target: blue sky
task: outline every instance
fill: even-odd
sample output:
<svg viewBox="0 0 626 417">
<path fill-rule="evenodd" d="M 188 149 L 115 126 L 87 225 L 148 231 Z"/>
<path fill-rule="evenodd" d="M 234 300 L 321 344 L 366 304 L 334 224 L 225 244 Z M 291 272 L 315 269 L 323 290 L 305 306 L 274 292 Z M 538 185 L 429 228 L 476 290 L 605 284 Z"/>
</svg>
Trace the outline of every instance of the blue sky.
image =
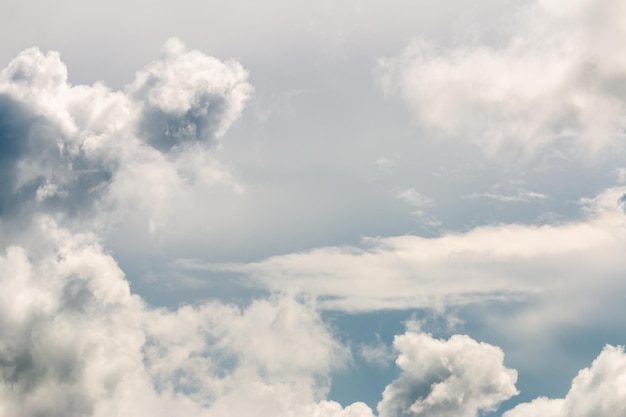
<svg viewBox="0 0 626 417">
<path fill-rule="evenodd" d="M 8 0 L 0 6 L 0 278 L 0 416 L 214 416 L 419 417 L 462 416 L 622 417 L 626 411 L 626 367 L 624 311 L 626 259 L 626 50 L 626 3 L 621 0 L 551 0 L 458 2 L 343 0 L 333 2 L 269 1 L 54 2 Z"/>
</svg>

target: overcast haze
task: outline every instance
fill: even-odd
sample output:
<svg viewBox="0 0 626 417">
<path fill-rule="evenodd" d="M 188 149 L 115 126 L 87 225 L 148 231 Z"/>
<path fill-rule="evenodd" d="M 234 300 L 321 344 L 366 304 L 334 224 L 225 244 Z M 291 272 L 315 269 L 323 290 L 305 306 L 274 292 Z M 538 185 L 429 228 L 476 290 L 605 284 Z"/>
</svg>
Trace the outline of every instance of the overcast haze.
<svg viewBox="0 0 626 417">
<path fill-rule="evenodd" d="M 7 0 L 0 9 L 0 417 L 83 416 L 523 417 L 621 417 L 626 414 L 626 308 L 626 4 L 625 0 L 444 1 L 353 1 L 102 2 Z"/>
</svg>

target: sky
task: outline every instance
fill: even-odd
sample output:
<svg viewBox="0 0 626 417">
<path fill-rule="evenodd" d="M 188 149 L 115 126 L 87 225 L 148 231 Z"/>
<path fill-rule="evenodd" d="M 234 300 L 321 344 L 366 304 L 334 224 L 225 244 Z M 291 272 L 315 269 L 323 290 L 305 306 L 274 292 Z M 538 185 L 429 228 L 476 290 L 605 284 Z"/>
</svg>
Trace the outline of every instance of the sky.
<svg viewBox="0 0 626 417">
<path fill-rule="evenodd" d="M 626 0 L 460 0 L 212 1 L 76 1 L 4 0 L 0 10 L 0 417 L 198 416 L 349 417 L 620 417 L 626 415 L 626 160 Z"/>
</svg>

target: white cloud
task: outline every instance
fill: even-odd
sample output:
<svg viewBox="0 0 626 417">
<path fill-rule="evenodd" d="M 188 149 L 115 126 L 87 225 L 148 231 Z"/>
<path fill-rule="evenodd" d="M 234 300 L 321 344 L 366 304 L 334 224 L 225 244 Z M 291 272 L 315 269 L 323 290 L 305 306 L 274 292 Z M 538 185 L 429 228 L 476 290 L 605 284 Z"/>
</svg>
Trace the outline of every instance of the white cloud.
<svg viewBox="0 0 626 417">
<path fill-rule="evenodd" d="M 626 412 L 626 356 L 623 347 L 606 346 L 590 367 L 581 370 L 573 380 L 571 388 L 564 399 L 550 399 L 541 397 L 529 403 L 520 404 L 513 409 L 503 414 L 503 417 L 588 417 L 596 416 L 609 417 L 623 416 Z"/>
<path fill-rule="evenodd" d="M 488 155 L 513 152 L 517 155 L 530 155 L 549 145 L 563 143 L 574 146 L 580 156 L 620 146 L 626 127 L 626 99 L 623 81 L 626 77 L 626 54 L 622 40 L 626 35 L 626 24 L 622 17 L 626 12 L 624 4 L 621 0 L 603 1 L 585 0 L 569 2 L 539 0 L 522 9 L 506 43 L 502 46 L 469 45 L 448 49 L 439 49 L 424 41 L 415 41 L 397 58 L 381 60 L 378 70 L 384 90 L 403 99 L 410 107 L 418 123 L 428 128 L 434 128 L 456 139 L 467 140 L 481 146 Z"/>
<path fill-rule="evenodd" d="M 127 91 L 113 92 L 101 84 L 72 86 L 67 80 L 67 69 L 56 52 L 44 54 L 35 48 L 21 52 L 0 75 L 1 174 L 5 180 L 0 188 L 0 286 L 0 416 L 75 415 L 102 416 L 170 415 L 221 416 L 262 413 L 267 415 L 372 416 L 370 408 L 358 403 L 345 408 L 325 400 L 331 371 L 344 365 L 350 355 L 320 318 L 313 301 L 284 296 L 254 301 L 245 308 L 217 302 L 181 307 L 172 311 L 151 308 L 130 291 L 130 285 L 114 259 L 101 246 L 102 228 L 130 224 L 129 235 L 143 227 L 154 233 L 176 216 L 180 201 L 195 201 L 220 185 L 238 194 L 244 190 L 216 158 L 209 140 L 221 136 L 240 114 L 251 92 L 246 71 L 235 61 L 225 63 L 183 47 L 178 41 L 169 41 L 165 48 L 163 58 L 142 70 Z M 160 112 L 168 123 L 166 127 L 180 143 L 154 148 L 164 131 L 153 131 L 144 124 L 154 111 Z M 146 245 L 147 236 L 137 239 Z"/>
<path fill-rule="evenodd" d="M 413 188 L 408 188 L 397 192 L 396 196 L 399 200 L 403 201 L 412 206 L 416 208 L 423 208 L 430 207 L 434 206 L 434 201 L 428 197 L 418 192 Z"/>
<path fill-rule="evenodd" d="M 244 188 L 217 158 L 212 141 L 221 136 L 240 115 L 252 92 L 247 73 L 237 61 L 223 62 L 195 50 L 187 50 L 180 41 L 173 39 L 166 43 L 162 57 L 138 72 L 136 80 L 124 91 L 112 91 L 99 82 L 93 85 L 73 85 L 68 82 L 67 69 L 56 52 L 42 53 L 37 47 L 22 51 L 0 74 L 4 144 L 2 175 L 6 178 L 0 199 L 3 216 L 26 216 L 34 211 L 52 213 L 69 221 L 86 220 L 83 226 L 91 229 L 129 223 L 137 233 L 154 233 L 173 219 L 186 218 L 175 213 L 182 208 L 174 203 L 195 195 L 206 195 L 207 189 L 224 188 L 241 195 Z"/>
<path fill-rule="evenodd" d="M 384 308 L 442 307 L 492 299 L 517 299 L 521 296 L 553 301 L 565 293 L 572 297 L 586 297 L 587 291 L 602 292 L 614 285 L 626 269 L 623 253 L 626 248 L 626 217 L 621 199 L 626 189 L 616 187 L 585 203 L 589 213 L 586 219 L 559 225 L 532 226 L 508 224 L 479 227 L 464 233 L 449 234 L 434 238 L 425 238 L 413 235 L 366 239 L 361 246 L 325 247 L 305 252 L 271 257 L 258 262 L 246 264 L 205 264 L 194 261 L 179 261 L 180 267 L 203 268 L 243 272 L 253 277 L 265 288 L 303 291 L 320 297 L 320 304 L 323 308 L 353 311 L 373 310 Z M 552 319 L 566 319 L 563 315 L 555 314 Z M 569 311 L 569 320 L 574 320 L 574 312 Z"/>
<path fill-rule="evenodd" d="M 446 416 L 475 417 L 479 410 L 492 411 L 503 401 L 517 394 L 516 388 L 517 372 L 503 365 L 504 354 L 499 348 L 485 343 L 479 343 L 467 336 L 454 334 L 448 341 L 435 339 L 429 334 L 408 332 L 394 339 L 394 347 L 399 353 L 396 363 L 402 371 L 401 375 L 385 388 L 382 401 L 378 405 L 380 417 L 442 417 Z"/>
<path fill-rule="evenodd" d="M 350 356 L 320 317 L 313 300 L 282 295 L 256 300 L 244 308 L 218 302 L 207 302 L 171 310 L 151 308 L 135 295 L 112 256 L 106 253 L 93 235 L 71 233 L 46 217 L 36 216 L 32 222 L 33 247 L 11 246 L 0 256 L 0 376 L 0 416 L 75 415 L 99 416 L 168 415 L 180 413 L 197 416 L 259 415 L 321 417 L 374 417 L 372 410 L 360 401 L 344 407 L 326 399 L 330 373 L 347 362 Z M 491 410 L 515 393 L 516 371 L 504 367 L 501 349 L 458 334 L 445 341 L 411 329 L 393 341 L 402 374 L 387 386 L 378 407 L 380 417 L 453 415 L 472 417 L 480 410 Z M 607 347 L 592 366 L 579 374 L 565 400 L 539 400 L 512 410 L 506 417 L 514 417 L 524 410 L 564 409 L 553 417 L 617 416 L 624 414 L 624 393 L 621 387 L 626 371 L 626 356 L 621 348 Z"/>
<path fill-rule="evenodd" d="M 219 61 L 169 40 L 161 57 L 138 72 L 136 80 L 123 90 L 115 92 L 102 84 L 72 85 L 58 53 L 29 49 L 19 54 L 0 75 L 0 216 L 0 416 L 128 416 L 132 415 L 373 417 L 373 411 L 362 402 L 345 406 L 327 399 L 331 372 L 349 362 L 349 353 L 320 318 L 318 309 L 368 310 L 411 307 L 437 308 L 480 300 L 537 297 L 542 304 L 518 321 L 521 335 L 551 322 L 575 321 L 596 311 L 602 293 L 617 289 L 623 279 L 624 221 L 622 189 L 615 189 L 587 202 L 589 218 L 556 226 L 495 225 L 429 239 L 407 236 L 365 239 L 361 246 L 333 247 L 271 258 L 253 264 L 217 266 L 252 275 L 275 295 L 243 307 L 221 302 L 202 302 L 169 310 L 151 308 L 134 293 L 109 251 L 101 246 L 107 228 L 118 227 L 127 246 L 115 247 L 115 253 L 132 259 L 132 249 L 148 247 L 167 234 L 181 236 L 183 254 L 203 233 L 217 248 L 226 238 L 236 246 L 264 226 L 273 234 L 276 224 L 264 217 L 274 206 L 260 207 L 269 200 L 284 201 L 285 189 L 273 183 L 255 191 L 259 203 L 241 215 L 219 200 L 227 193 L 234 199 L 245 197 L 246 188 L 219 155 L 219 140 L 241 114 L 252 93 L 246 70 L 236 61 Z M 450 87 L 451 91 L 433 100 L 447 114 L 439 120 L 434 106 L 425 124 L 467 135 L 495 150 L 517 139 L 529 153 L 563 134 L 570 134 L 592 149 L 603 147 L 595 135 L 621 128 L 621 82 L 613 89 L 600 85 L 620 81 L 622 55 L 618 43 L 603 51 L 598 41 L 589 50 L 598 51 L 600 66 L 591 68 L 591 76 L 562 81 L 562 74 L 583 66 L 575 48 L 563 50 L 563 68 L 546 72 L 553 77 L 530 82 L 521 72 L 538 67 L 538 60 L 556 66 L 548 50 L 529 52 L 538 42 L 534 32 L 522 28 L 521 45 L 440 53 L 431 51 L 421 69 L 434 87 Z M 395 339 L 402 376 L 389 385 L 380 407 L 382 417 L 393 415 L 407 405 L 412 414 L 450 412 L 461 416 L 492 408 L 514 391 L 514 372 L 503 366 L 501 350 L 458 335 L 445 342 L 411 331 Z M 450 75 L 483 82 L 471 62 L 487 67 L 486 80 L 513 61 L 510 79 L 495 76 L 488 80 L 506 91 L 482 102 L 455 77 L 439 82 L 427 68 L 437 56 Z M 591 8 L 608 17 L 598 6 L 582 0 L 574 5 L 546 2 L 527 13 L 545 23 L 548 18 L 576 28 Z M 404 162 L 395 154 L 398 142 L 377 144 L 381 129 L 371 129 L 372 155 L 388 155 L 375 163 L 388 180 L 402 174 Z M 609 385 L 620 377 L 605 370 L 592 373 L 602 384 L 578 383 L 578 390 L 594 397 L 588 413 L 597 413 L 601 396 L 611 397 Z M 359 354 L 370 364 L 386 365 L 394 356 L 388 346 L 362 345 Z M 410 188 L 394 196 L 415 208 L 422 221 L 433 200 Z M 312 117 L 305 124 L 294 104 L 294 125 L 284 131 L 285 138 L 322 121 L 337 131 L 335 120 Z M 481 196 L 503 201 L 541 199 L 542 194 L 523 189 L 510 193 L 489 192 Z M 314 202 L 319 196 L 315 178 L 303 188 L 298 178 L 288 178 L 298 192 Z M 563 400 L 539 400 L 526 406 L 528 411 L 561 410 Z M 334 157 L 338 162 L 355 150 L 347 138 L 359 136 L 352 126 Z M 308 48 L 298 48 L 297 66 L 277 71 L 279 78 L 310 64 L 298 58 L 310 53 Z M 427 395 L 415 397 L 409 388 L 422 376 L 430 382 Z M 213 224 L 240 222 L 240 230 L 211 234 Z M 274 182 L 276 174 L 290 176 L 285 166 L 261 176 L 260 182 Z M 287 202 L 291 222 L 310 215 Z M 275 294 L 283 291 L 314 294 L 310 299 Z M 282 139 L 267 150 L 283 159 Z M 501 122 L 500 110 L 512 114 L 513 127 Z M 260 237 L 253 243 L 269 254 L 271 245 Z M 307 151 L 304 156 L 314 172 L 317 155 Z M 160 246 L 157 255 L 165 263 L 172 255 Z M 617 61 L 615 75 L 606 69 L 611 58 Z M 596 25 L 583 29 L 592 34 L 605 29 Z M 325 159 L 329 148 L 321 139 L 320 152 Z M 202 245 L 193 249 L 220 258 Z M 255 159 L 254 151 L 247 147 L 244 158 Z M 333 182 L 338 171 L 327 169 L 328 178 Z M 318 95 L 328 113 L 337 113 Z M 559 110 L 567 104 L 576 108 L 570 113 Z M 344 194 L 346 200 L 370 203 Z M 255 258 L 243 250 L 240 259 Z M 576 308 L 563 310 L 564 300 Z M 381 15 L 370 10 L 371 22 Z M 301 81 L 300 74 L 283 82 Z M 297 154 L 289 162 L 299 165 Z"/>
<path fill-rule="evenodd" d="M 426 210 L 431 209 L 435 206 L 435 202 L 430 198 L 420 193 L 413 188 L 406 188 L 408 189 L 401 190 L 396 193 L 396 198 L 404 202 L 415 209 L 410 213 L 417 218 L 420 222 L 426 226 L 436 227 L 441 225 L 441 223 L 434 215 L 428 215 Z"/>
<path fill-rule="evenodd" d="M 17 246 L 9 247 L 0 258 L 0 358 L 0 416 L 72 415 L 109 416 L 153 415 L 162 416 L 180 413 L 199 416 L 250 415 L 260 411 L 261 415 L 362 416 L 371 416 L 371 410 L 363 404 L 354 404 L 344 409 L 335 403 L 325 401 L 331 371 L 342 366 L 349 358 L 349 352 L 337 342 L 310 302 L 285 296 L 255 301 L 245 308 L 217 302 L 181 307 L 173 311 L 149 308 L 138 296 L 131 294 L 128 282 L 112 257 L 104 252 L 94 236 L 73 234 L 59 227 L 50 219 L 40 218 L 34 227 L 47 248 L 30 249 Z"/>
</svg>

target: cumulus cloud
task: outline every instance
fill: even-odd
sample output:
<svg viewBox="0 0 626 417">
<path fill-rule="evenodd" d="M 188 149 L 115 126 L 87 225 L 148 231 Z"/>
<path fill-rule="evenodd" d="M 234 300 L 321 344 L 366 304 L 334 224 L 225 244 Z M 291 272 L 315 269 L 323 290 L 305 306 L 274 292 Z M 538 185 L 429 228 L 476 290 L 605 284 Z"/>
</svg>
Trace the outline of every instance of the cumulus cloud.
<svg viewBox="0 0 626 417">
<path fill-rule="evenodd" d="M 62 241 L 55 252 L 33 263 L 29 258 L 34 255 L 21 247 L 9 247 L 1 258 L 2 306 L 2 321 L 0 341 L 0 416 L 21 415 L 32 416 L 45 414 L 53 416 L 74 415 L 91 415 L 96 413 L 97 398 L 108 399 L 119 389 L 127 389 L 141 381 L 141 375 L 137 373 L 137 365 L 141 363 L 141 348 L 144 338 L 140 323 L 143 304 L 130 290 L 115 262 L 88 236 L 72 236 L 56 228 L 49 222 L 44 222 L 39 226 L 46 235 L 44 239 Z"/>
<path fill-rule="evenodd" d="M 465 335 L 454 335 L 448 341 L 435 339 L 429 334 L 409 332 L 395 338 L 394 345 L 399 354 L 396 363 L 402 371 L 401 376 L 385 388 L 382 401 L 378 405 L 378 410 L 381 417 L 442 417 L 446 416 L 473 417 L 480 411 L 493 411 L 503 401 L 517 394 L 516 388 L 517 372 L 503 365 L 504 354 L 499 348 L 485 343 L 479 343 Z"/>
<path fill-rule="evenodd" d="M 184 212 L 179 201 L 196 203 L 218 184 L 235 194 L 246 191 L 215 156 L 217 142 L 240 115 L 252 92 L 245 69 L 235 61 L 222 62 L 172 40 L 165 45 L 162 56 L 138 72 L 135 81 L 122 91 L 113 91 L 102 84 L 72 85 L 58 53 L 31 48 L 20 53 L 0 74 L 0 356 L 0 417 L 19 416 L 235 416 L 374 417 L 374 412 L 361 401 L 345 406 L 327 399 L 332 372 L 350 362 L 350 353 L 320 316 L 320 309 L 365 310 L 382 308 L 435 307 L 488 299 L 558 293 L 567 284 L 572 292 L 586 293 L 590 288 L 585 277 L 593 269 L 598 287 L 624 276 L 624 188 L 616 188 L 586 202 L 588 219 L 556 226 L 497 225 L 431 239 L 408 236 L 366 239 L 362 246 L 320 248 L 310 252 L 275 257 L 251 264 L 207 265 L 193 261 L 179 261 L 180 266 L 244 272 L 273 294 L 245 305 L 205 301 L 168 310 L 147 305 L 131 288 L 115 259 L 102 245 L 102 230 L 118 222 L 133 228 L 137 223 L 154 232 Z M 457 415 L 470 416 L 492 409 L 515 393 L 516 372 L 504 366 L 502 350 L 457 334 L 446 341 L 410 330 L 394 340 L 401 375 L 387 386 L 378 407 L 380 417 Z M 613 381 L 623 379 L 622 352 L 608 347 L 588 371 L 583 371 L 564 400 L 539 399 L 510 412 L 513 417 L 523 409 L 560 413 L 576 407 L 587 417 L 609 403 L 608 413 L 623 413 L 621 391 L 610 398 Z M 368 363 L 385 365 L 393 355 L 387 346 L 362 346 L 360 354 Z M 417 209 L 432 206 L 432 200 L 408 188 L 396 196 Z M 588 408 L 578 404 L 584 393 L 594 396 Z M 615 403 L 599 401 L 605 394 Z M 557 277 L 546 285 L 546 275 Z"/>
<path fill-rule="evenodd" d="M 173 203 L 181 193 L 193 193 L 203 188 L 221 185 L 241 193 L 242 187 L 213 155 L 214 140 L 223 135 L 241 113 L 252 92 L 245 69 L 235 61 L 224 62 L 195 50 L 189 50 L 177 39 L 166 42 L 162 57 L 138 72 L 135 81 L 123 91 L 112 91 L 99 82 L 93 85 L 73 85 L 69 83 L 67 69 L 56 52 L 43 53 L 37 48 L 24 49 L 0 74 L 0 128 L 2 132 L 0 171 L 3 176 L 0 210 L 4 219 L 41 211 L 74 220 L 82 218 L 93 224 L 134 216 L 130 223 L 145 224 L 147 229 L 154 230 L 166 223 Z M 150 189 L 150 193 L 136 193 L 138 189 Z"/>
<path fill-rule="evenodd" d="M 607 345 L 589 368 L 582 369 L 573 380 L 571 387 L 564 399 L 550 399 L 543 397 L 538 398 L 529 403 L 520 404 L 513 409 L 504 413 L 502 417 L 590 417 L 594 416 L 611 417 L 623 416 L 626 412 L 626 357 L 623 346 L 616 347 Z"/>
<path fill-rule="evenodd" d="M 236 61 L 226 63 L 185 48 L 179 41 L 168 41 L 162 59 L 147 66 L 126 91 L 111 91 L 102 84 L 71 86 L 59 54 L 33 48 L 23 51 L 0 73 L 0 216 L 0 286 L 0 416 L 76 415 L 97 416 L 176 415 L 217 416 L 260 413 L 267 415 L 372 416 L 368 407 L 358 403 L 345 408 L 326 400 L 330 372 L 345 363 L 350 355 L 319 317 L 313 301 L 278 295 L 269 299 L 254 301 L 245 308 L 217 302 L 181 307 L 172 311 L 150 308 L 134 293 L 114 259 L 101 247 L 101 227 L 124 218 L 146 222 L 154 228 L 167 219 L 171 204 L 182 196 L 224 183 L 236 193 L 242 190 L 214 156 L 212 140 L 222 135 L 240 114 L 251 92 L 246 73 Z M 158 114 L 164 124 L 153 126 L 148 120 Z"/>
<path fill-rule="evenodd" d="M 178 39 L 171 39 L 164 45 L 162 58 L 138 72 L 135 81 L 129 86 L 128 93 L 141 103 L 140 130 L 150 144 L 159 149 L 166 151 L 177 145 L 191 141 L 208 140 L 222 136 L 241 113 L 252 92 L 252 87 L 247 82 L 247 73 L 237 61 L 224 62 L 197 51 L 189 51 Z"/>
<path fill-rule="evenodd" d="M 10 246 L 0 257 L 0 281 L 3 289 L 0 298 L 0 416 L 75 415 L 101 416 L 164 415 L 178 414 L 202 416 L 249 415 L 259 412 L 263 415 L 371 416 L 370 408 L 358 403 L 345 408 L 324 399 L 328 389 L 330 372 L 346 363 L 349 352 L 336 341 L 310 301 L 286 296 L 257 300 L 244 308 L 216 302 L 181 307 L 173 311 L 148 307 L 130 288 L 115 260 L 103 250 L 94 235 L 74 234 L 57 226 L 52 219 L 41 218 L 36 221 L 40 240 L 47 242 L 48 250 L 33 251 L 21 246 Z"/>
<path fill-rule="evenodd" d="M 626 64 L 623 40 L 626 35 L 626 24 L 622 17 L 626 12 L 624 3 L 619 0 L 601 2 L 590 0 L 568 2 L 537 0 L 521 10 L 507 42 L 502 46 L 468 45 L 447 49 L 437 48 L 423 40 L 415 40 L 399 57 L 381 60 L 378 70 L 383 88 L 389 94 L 398 96 L 409 105 L 418 123 L 428 128 L 433 128 L 457 139 L 468 140 L 482 147 L 488 155 L 509 151 L 530 155 L 549 145 L 563 143 L 579 152 L 592 153 L 618 146 L 624 135 L 626 100 Z"/>
</svg>

